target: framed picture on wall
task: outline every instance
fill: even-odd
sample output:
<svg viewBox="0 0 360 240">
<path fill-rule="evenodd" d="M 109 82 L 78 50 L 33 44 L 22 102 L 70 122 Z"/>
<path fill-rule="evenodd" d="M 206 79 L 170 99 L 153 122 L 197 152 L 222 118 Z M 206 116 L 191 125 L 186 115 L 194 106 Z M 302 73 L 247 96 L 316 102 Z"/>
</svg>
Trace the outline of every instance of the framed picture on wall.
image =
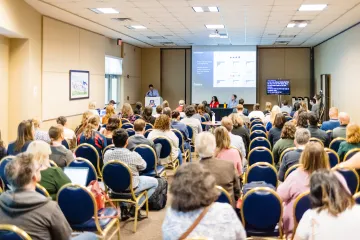
<svg viewBox="0 0 360 240">
<path fill-rule="evenodd" d="M 69 72 L 69 100 L 89 99 L 90 93 L 90 80 L 89 75 L 90 77 L 89 71 L 71 70 Z"/>
</svg>

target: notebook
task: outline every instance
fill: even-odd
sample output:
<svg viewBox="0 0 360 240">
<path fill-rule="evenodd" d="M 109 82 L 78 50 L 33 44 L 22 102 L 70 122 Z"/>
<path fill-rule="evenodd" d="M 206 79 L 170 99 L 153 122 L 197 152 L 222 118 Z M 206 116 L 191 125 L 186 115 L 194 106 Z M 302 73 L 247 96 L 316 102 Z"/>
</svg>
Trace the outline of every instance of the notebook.
<svg viewBox="0 0 360 240">
<path fill-rule="evenodd" d="M 64 170 L 64 172 L 69 178 L 73 184 L 77 184 L 85 187 L 87 182 L 89 169 L 84 167 L 65 167 Z"/>
</svg>

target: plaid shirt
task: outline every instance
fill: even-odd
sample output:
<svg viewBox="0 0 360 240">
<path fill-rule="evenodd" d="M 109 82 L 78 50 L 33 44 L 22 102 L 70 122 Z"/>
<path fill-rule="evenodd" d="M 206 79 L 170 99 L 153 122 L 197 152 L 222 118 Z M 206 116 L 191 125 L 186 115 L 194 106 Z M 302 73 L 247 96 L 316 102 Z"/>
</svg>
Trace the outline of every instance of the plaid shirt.
<svg viewBox="0 0 360 240">
<path fill-rule="evenodd" d="M 125 148 L 113 148 L 115 149 L 111 149 L 107 150 L 104 156 L 104 164 L 112 160 L 118 160 L 126 164 L 127 164 L 131 171 L 133 176 L 133 188 L 137 187 L 139 183 L 139 171 L 141 171 L 145 169 L 147 165 L 145 161 L 138 153 L 134 152 L 131 151 Z"/>
<path fill-rule="evenodd" d="M 40 130 L 36 130 L 35 133 L 35 140 L 39 140 L 44 141 L 48 143 L 50 143 L 51 140 L 49 136 L 48 132 Z"/>
</svg>

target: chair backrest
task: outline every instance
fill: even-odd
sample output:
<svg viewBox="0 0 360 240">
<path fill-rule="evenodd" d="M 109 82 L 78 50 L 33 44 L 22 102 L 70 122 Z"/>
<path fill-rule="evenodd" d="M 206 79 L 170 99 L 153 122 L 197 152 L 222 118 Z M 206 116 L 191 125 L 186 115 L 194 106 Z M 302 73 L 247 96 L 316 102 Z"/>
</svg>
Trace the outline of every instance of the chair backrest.
<svg viewBox="0 0 360 240">
<path fill-rule="evenodd" d="M 360 192 L 359 192 L 355 194 L 354 193 L 353 197 L 355 200 L 356 204 L 360 204 Z"/>
<path fill-rule="evenodd" d="M 62 144 L 65 148 L 70 149 L 68 141 L 65 139 L 62 141 Z"/>
<path fill-rule="evenodd" d="M 184 150 L 184 137 L 183 135 L 179 130 L 175 129 L 171 129 L 172 133 L 173 131 L 177 137 L 179 141 L 179 147 L 183 152 Z"/>
<path fill-rule="evenodd" d="M 146 169 L 142 171 L 144 172 L 148 172 L 156 169 L 157 161 L 157 156 L 153 148 L 147 145 L 143 144 L 140 144 L 134 148 L 134 152 L 136 152 L 144 159 L 147 164 Z"/>
<path fill-rule="evenodd" d="M 253 118 L 251 119 L 250 120 L 250 128 L 257 124 L 259 124 L 263 125 L 263 121 L 262 123 L 261 119 L 255 118 L 256 119 Z"/>
<path fill-rule="evenodd" d="M 145 127 L 145 131 L 150 130 L 148 129 L 153 129 L 154 128 L 152 124 L 148 123 L 146 123 Z"/>
<path fill-rule="evenodd" d="M 9 187 L 6 186 L 9 184 L 6 178 L 5 172 L 5 168 L 8 163 L 13 159 L 16 157 L 14 156 L 7 156 L 3 158 L 0 161 L 0 178 L 3 180 L 4 186 L 3 190 L 5 190 Z"/>
<path fill-rule="evenodd" d="M 186 125 L 189 135 L 189 139 L 191 139 L 194 143 L 194 138 L 193 140 L 194 136 L 194 132 L 193 128 L 189 125 Z"/>
<path fill-rule="evenodd" d="M 136 120 L 139 119 L 143 118 L 138 114 L 135 114 L 134 116 Z"/>
<path fill-rule="evenodd" d="M 271 149 L 271 145 L 269 141 L 264 137 L 257 137 L 252 140 L 251 141 L 249 147 L 249 151 L 250 151 L 255 148 L 258 147 L 265 147 L 269 149 L 270 151 Z"/>
<path fill-rule="evenodd" d="M 257 131 L 261 131 L 266 132 L 266 129 L 264 125 L 260 124 L 256 124 L 251 127 L 251 131 L 249 132 Z"/>
<path fill-rule="evenodd" d="M 46 189 L 41 185 L 38 183 L 36 185 L 36 192 L 40 193 L 41 194 L 46 197 L 50 197 L 50 195 Z"/>
<path fill-rule="evenodd" d="M 129 123 L 131 122 L 129 120 L 125 118 L 121 118 L 121 122 L 122 124 Z"/>
<path fill-rule="evenodd" d="M 218 202 L 223 203 L 227 203 L 231 205 L 233 205 L 233 201 L 230 195 L 224 188 L 220 186 L 216 186 L 216 187 L 220 192 L 220 194 L 217 200 L 215 201 Z"/>
<path fill-rule="evenodd" d="M 356 149 L 352 149 L 345 154 L 343 161 L 347 161 L 348 160 L 352 157 L 357 153 L 360 152 L 360 148 L 354 148 Z"/>
<path fill-rule="evenodd" d="M 101 173 L 100 166 L 100 158 L 98 152 L 95 147 L 89 144 L 85 143 L 84 144 L 80 144 L 75 150 L 74 153 L 76 157 L 79 157 L 84 158 L 90 161 L 96 169 L 99 175 Z"/>
<path fill-rule="evenodd" d="M 294 171 L 299 167 L 302 165 L 300 164 L 296 164 L 292 166 L 285 172 L 284 179 L 284 180 Z"/>
<path fill-rule="evenodd" d="M 348 168 L 337 168 L 336 171 L 337 171 L 341 174 L 342 174 L 346 181 L 349 189 L 353 196 L 358 190 L 359 186 L 359 177 L 356 171 L 356 170 Z"/>
<path fill-rule="evenodd" d="M 250 138 L 251 141 L 258 137 L 262 137 L 267 138 L 267 136 L 266 132 L 260 130 L 256 130 L 252 132 L 251 131 Z"/>
<path fill-rule="evenodd" d="M 170 156 L 171 156 L 171 154 L 172 148 L 171 143 L 169 139 L 165 137 L 157 137 L 153 139 L 151 140 L 153 140 L 155 144 L 161 144 L 162 148 L 161 147 L 160 158 L 166 158 Z"/>
<path fill-rule="evenodd" d="M 295 233 L 295 230 L 303 215 L 307 210 L 311 208 L 311 205 L 309 195 L 309 191 L 308 191 L 306 192 L 305 192 L 296 197 L 293 207 L 293 215 L 295 227 L 293 232 Z"/>
<path fill-rule="evenodd" d="M 324 143 L 319 139 L 314 137 L 312 137 L 308 140 L 311 142 L 317 142 L 320 143 L 324 148 Z"/>
<path fill-rule="evenodd" d="M 243 199 L 241 210 L 242 222 L 246 230 L 259 231 L 265 233 L 273 233 L 277 225 L 282 226 L 282 211 L 283 213 L 282 200 L 275 191 L 267 187 L 258 187 L 251 190 L 246 193 Z M 279 235 L 282 239 L 282 228 L 283 227 L 279 227 Z"/>
<path fill-rule="evenodd" d="M 130 129 L 128 128 L 133 129 L 134 128 L 133 124 L 129 123 L 125 123 L 120 127 L 123 129 Z"/>
<path fill-rule="evenodd" d="M 95 168 L 92 163 L 88 160 L 84 158 L 78 157 L 73 160 L 73 161 L 68 164 L 69 167 L 88 168 L 89 169 L 88 174 L 88 178 L 86 182 L 86 185 L 89 185 L 90 182 L 94 180 L 97 180 L 98 178 L 97 172 Z"/>
<path fill-rule="evenodd" d="M 328 154 L 330 167 L 332 168 L 336 166 L 338 163 L 339 165 L 340 160 L 338 154 L 334 150 L 327 148 L 325 148 L 325 152 Z"/>
<path fill-rule="evenodd" d="M 265 147 L 256 147 L 249 152 L 248 157 L 248 162 L 249 166 L 258 162 L 266 162 L 272 165 L 274 165 L 274 160 L 272 152 L 267 148 Z"/>
<path fill-rule="evenodd" d="M 259 181 L 263 181 L 269 184 L 271 184 L 276 188 L 278 184 L 277 177 L 277 173 L 276 168 L 272 165 L 266 162 L 259 162 L 252 164 L 248 169 L 246 175 L 245 183 L 247 183 Z"/>
<path fill-rule="evenodd" d="M 341 143 L 342 142 L 347 140 L 344 138 L 339 138 L 341 137 L 337 138 L 336 138 L 332 140 L 329 146 L 329 148 L 335 151 L 336 152 L 338 152 L 339 147 Z"/>
<path fill-rule="evenodd" d="M 201 122 L 206 122 L 208 120 L 203 116 L 201 116 Z"/>
<path fill-rule="evenodd" d="M 280 155 L 279 162 L 279 166 L 281 166 L 281 164 L 282 160 L 286 153 L 293 151 L 297 149 L 296 147 L 292 147 L 285 149 Z"/>
<path fill-rule="evenodd" d="M 14 225 L 6 224 L 0 224 L 0 239 L 13 240 L 30 240 L 32 239 L 25 231 Z"/>
<path fill-rule="evenodd" d="M 327 135 L 329 140 L 331 141 L 332 139 L 333 130 L 327 130 L 326 133 Z"/>
<path fill-rule="evenodd" d="M 153 129 L 151 128 L 147 130 L 146 130 L 144 134 L 144 137 L 147 138 L 149 134 Z"/>
<path fill-rule="evenodd" d="M 126 164 L 116 160 L 112 160 L 105 164 L 102 171 L 103 177 L 103 181 L 106 187 L 107 187 L 113 191 L 111 192 L 117 193 L 121 193 L 128 190 L 129 189 L 133 196 L 134 197 L 134 193 L 132 185 L 132 174 L 130 169 Z"/>
<path fill-rule="evenodd" d="M 127 132 L 129 137 L 133 136 L 134 134 L 135 136 L 135 131 L 136 130 L 130 128 L 126 129 Z"/>
<path fill-rule="evenodd" d="M 114 149 L 115 147 L 115 145 L 113 144 L 112 144 L 108 145 L 108 146 L 104 148 L 102 153 L 103 157 L 102 159 L 104 159 L 104 156 L 106 152 L 107 151 L 111 149 Z"/>
</svg>

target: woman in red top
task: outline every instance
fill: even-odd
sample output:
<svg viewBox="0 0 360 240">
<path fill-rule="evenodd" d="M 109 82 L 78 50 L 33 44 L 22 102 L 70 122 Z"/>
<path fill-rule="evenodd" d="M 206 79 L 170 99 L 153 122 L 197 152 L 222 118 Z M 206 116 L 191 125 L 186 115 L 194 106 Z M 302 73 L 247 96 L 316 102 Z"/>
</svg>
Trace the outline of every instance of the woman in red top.
<svg viewBox="0 0 360 240">
<path fill-rule="evenodd" d="M 215 96 L 213 96 L 211 101 L 210 104 L 210 108 L 218 108 L 219 106 L 219 102 L 217 97 Z"/>
</svg>

